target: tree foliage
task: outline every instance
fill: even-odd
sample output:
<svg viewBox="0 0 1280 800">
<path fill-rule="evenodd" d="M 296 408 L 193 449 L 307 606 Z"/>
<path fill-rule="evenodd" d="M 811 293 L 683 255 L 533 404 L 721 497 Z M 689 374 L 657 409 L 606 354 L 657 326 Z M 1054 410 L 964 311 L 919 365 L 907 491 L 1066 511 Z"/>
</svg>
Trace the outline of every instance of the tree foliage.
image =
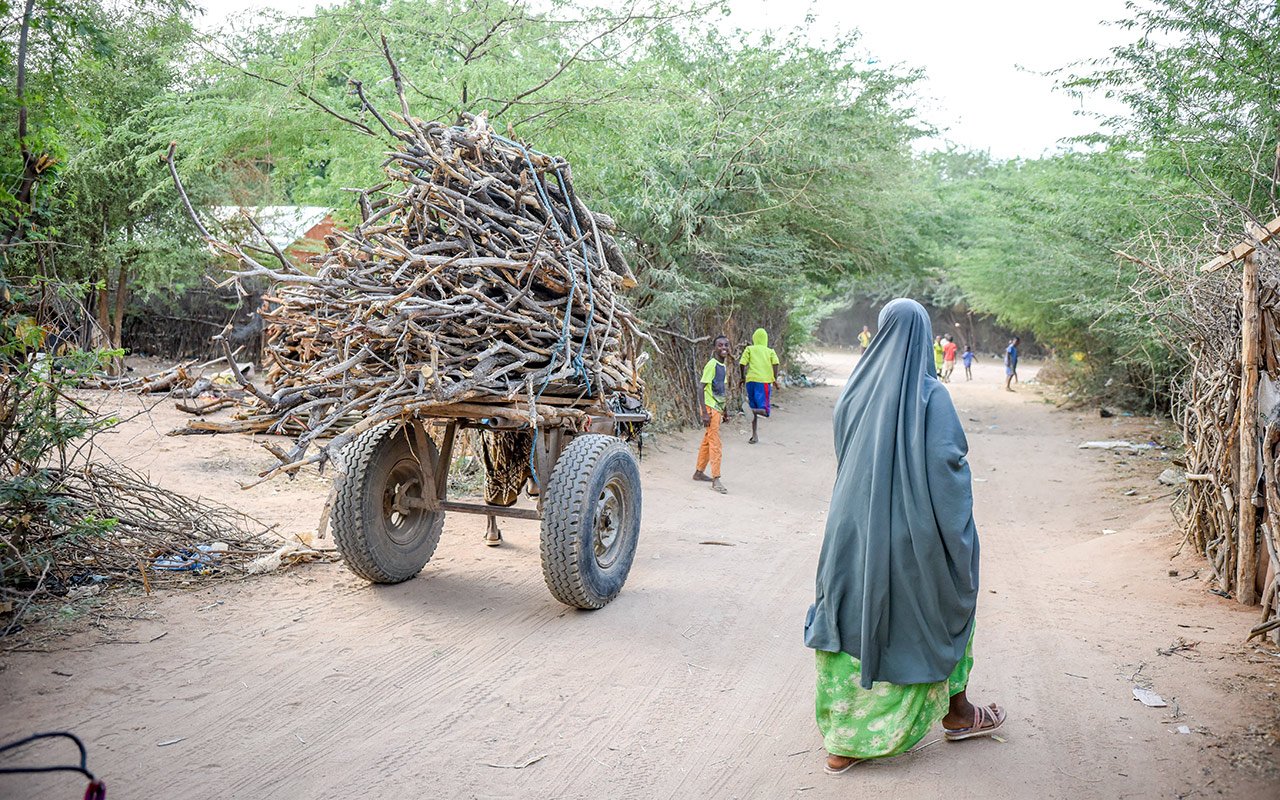
<svg viewBox="0 0 1280 800">
<path fill-rule="evenodd" d="M 30 27 L 25 42 L 25 89 L 20 98 L 14 85 L 0 93 L 0 119 L 13 119 L 26 111 L 28 135 L 22 138 L 0 136 L 0 163 L 8 193 L 0 194 L 0 226 L 3 230 L 0 271 L 46 295 L 57 294 L 63 301 L 79 297 L 96 315 L 101 346 L 120 347 L 121 319 L 132 290 L 143 296 L 181 288 L 199 278 L 207 261 L 178 215 L 172 189 L 156 191 L 154 156 L 148 148 L 152 103 L 176 87 L 182 54 L 192 30 L 184 17 L 192 10 L 183 0 L 147 0 L 106 5 L 42 0 L 20 9 L 10 23 L 21 28 L 24 18 Z M 34 158 L 44 165 L 34 186 L 24 183 L 24 168 Z M 4 60 L 17 60 L 22 36 L 4 39 Z M 46 322 L 53 328 L 71 324 L 70 314 Z"/>
<path fill-rule="evenodd" d="M 643 284 L 641 301 L 651 322 L 681 326 L 710 309 L 709 323 L 720 324 L 738 308 L 772 304 L 787 312 L 816 286 L 833 289 L 847 276 L 911 260 L 925 250 L 910 145 L 925 129 L 915 117 L 909 92 L 917 76 L 865 65 L 857 56 L 857 36 L 847 34 L 819 47 L 801 34 L 753 37 L 715 25 L 716 7 L 682 9 L 658 3 L 623 13 L 559 2 L 535 13 L 519 2 L 462 3 L 451 0 L 351 1 L 303 19 L 256 29 L 233 41 L 206 41 L 189 91 L 173 94 L 155 130 L 153 146 L 170 137 L 183 142 L 184 171 L 222 171 L 264 200 L 351 207 L 343 188 L 376 182 L 382 150 L 378 123 L 361 112 L 353 86 L 386 110 L 395 110 L 381 34 L 404 75 L 414 115 L 453 123 L 462 114 L 487 114 L 496 126 L 573 162 L 577 187 L 617 220 L 629 241 Z"/>
<path fill-rule="evenodd" d="M 1138 37 L 1107 55 L 1061 71 L 1060 86 L 1086 99 L 1097 94 L 1123 101 L 1124 113 L 1099 119 L 1099 133 L 1076 140 L 1078 149 L 1036 159 L 993 163 L 980 154 L 950 153 L 930 156 L 942 201 L 936 268 L 975 310 L 997 316 L 1003 324 L 1030 332 L 1060 352 L 1084 354 L 1084 376 L 1106 384 L 1137 389 L 1148 402 L 1165 405 L 1187 356 L 1183 333 L 1167 301 L 1182 292 L 1169 275 L 1151 267 L 1171 258 L 1171 249 L 1190 247 L 1209 254 L 1242 238 L 1247 221 L 1270 221 L 1280 210 L 1276 202 L 1280 163 L 1280 32 L 1274 3 L 1251 0 L 1163 0 L 1129 7 L 1129 17 L 1116 24 Z"/>
<path fill-rule="evenodd" d="M 1244 218 L 1267 220 L 1279 210 L 1280 36 L 1274 4 L 1257 0 L 1165 0 L 1134 6 L 1119 24 L 1135 41 L 1058 74 L 1065 91 L 1119 98 L 1127 108 L 1068 151 L 1038 159 L 994 162 L 982 153 L 912 153 L 927 127 L 913 109 L 917 73 L 868 62 L 853 31 L 816 43 L 807 31 L 760 35 L 731 29 L 720 4 L 692 5 L 657 0 L 620 7 L 556 0 L 533 7 L 515 0 L 344 0 L 301 19 L 281 17 L 213 36 L 194 32 L 185 0 L 123 0 L 108 7 L 78 0 L 34 0 L 3 5 L 7 22 L 0 50 L 7 77 L 18 61 L 20 22 L 28 20 L 26 89 L 6 83 L 0 97 L 0 120 L 29 108 L 26 138 L 0 137 L 0 164 L 9 194 L 0 193 L 0 220 L 22 246 L 5 251 L 6 274 L 58 278 L 83 289 L 109 332 L 131 295 L 188 285 L 207 269 L 155 158 L 173 140 L 180 142 L 181 170 L 199 205 L 324 204 L 349 221 L 354 213 L 347 188 L 376 183 L 387 140 L 380 122 L 362 109 L 361 91 L 388 114 L 400 111 L 388 75 L 388 55 L 401 66 L 413 115 L 447 122 L 485 113 L 496 127 L 573 162 L 578 189 L 618 221 L 642 281 L 638 301 L 653 327 L 689 337 L 763 318 L 790 343 L 803 339 L 821 312 L 856 287 L 909 288 L 939 303 L 963 302 L 1062 351 L 1085 352 L 1091 365 L 1112 365 L 1153 395 L 1177 368 L 1178 347 L 1167 329 L 1137 309 L 1159 288 L 1141 279 L 1142 267 L 1172 237 L 1237 236 Z M 19 191 L 32 154 L 45 155 L 38 191 L 24 206 Z"/>
</svg>

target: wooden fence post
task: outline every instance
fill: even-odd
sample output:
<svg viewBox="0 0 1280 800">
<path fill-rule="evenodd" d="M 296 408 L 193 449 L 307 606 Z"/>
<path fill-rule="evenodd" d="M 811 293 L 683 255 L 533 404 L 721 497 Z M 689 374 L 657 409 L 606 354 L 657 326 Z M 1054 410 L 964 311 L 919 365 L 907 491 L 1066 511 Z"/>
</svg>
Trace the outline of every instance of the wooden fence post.
<svg viewBox="0 0 1280 800">
<path fill-rule="evenodd" d="M 1245 605 L 1254 605 L 1258 600 L 1255 586 L 1257 565 L 1256 538 L 1256 512 L 1254 504 L 1258 475 L 1257 413 L 1258 363 L 1260 339 L 1260 323 L 1258 266 L 1253 252 L 1245 256 L 1242 283 L 1242 339 L 1241 362 L 1242 372 L 1239 441 L 1238 529 L 1237 533 L 1236 596 L 1238 602 Z"/>
</svg>

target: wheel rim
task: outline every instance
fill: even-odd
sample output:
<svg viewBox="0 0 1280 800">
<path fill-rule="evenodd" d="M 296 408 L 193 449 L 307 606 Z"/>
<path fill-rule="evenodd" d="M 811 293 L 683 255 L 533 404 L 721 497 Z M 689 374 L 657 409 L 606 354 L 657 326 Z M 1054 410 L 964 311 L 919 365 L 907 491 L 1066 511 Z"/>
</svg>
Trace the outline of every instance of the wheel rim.
<svg viewBox="0 0 1280 800">
<path fill-rule="evenodd" d="M 421 476 L 418 464 L 412 458 L 397 462 L 388 473 L 382 496 L 383 526 L 388 538 L 397 545 L 406 546 L 414 544 L 421 534 L 420 525 L 424 512 L 420 509 L 406 508 L 401 501 L 407 497 L 419 498 L 421 494 Z"/>
<path fill-rule="evenodd" d="M 602 569 L 607 569 L 615 563 L 621 553 L 629 518 L 626 487 L 620 479 L 615 478 L 606 483 L 597 499 L 593 528 L 593 547 L 595 560 Z"/>
</svg>

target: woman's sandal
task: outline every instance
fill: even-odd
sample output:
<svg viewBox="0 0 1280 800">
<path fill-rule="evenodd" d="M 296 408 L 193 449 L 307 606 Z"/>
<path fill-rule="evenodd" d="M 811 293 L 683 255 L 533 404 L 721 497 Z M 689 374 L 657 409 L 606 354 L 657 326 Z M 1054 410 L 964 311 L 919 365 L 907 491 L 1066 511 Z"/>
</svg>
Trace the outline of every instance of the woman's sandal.
<svg viewBox="0 0 1280 800">
<path fill-rule="evenodd" d="M 995 704 L 988 706 L 974 706 L 974 720 L 972 725 L 966 728 L 954 729 L 948 729 L 944 727 L 944 738 L 948 741 L 960 741 L 968 739 L 993 735 L 1002 726 L 1006 718 L 1005 711 Z"/>
<path fill-rule="evenodd" d="M 844 773 L 853 767 L 862 762 L 862 759 L 857 759 L 840 756 L 829 756 L 827 763 L 824 766 L 824 773 L 831 775 L 839 775 Z M 830 765 L 830 757 L 846 759 L 848 763 L 836 769 Z"/>
</svg>

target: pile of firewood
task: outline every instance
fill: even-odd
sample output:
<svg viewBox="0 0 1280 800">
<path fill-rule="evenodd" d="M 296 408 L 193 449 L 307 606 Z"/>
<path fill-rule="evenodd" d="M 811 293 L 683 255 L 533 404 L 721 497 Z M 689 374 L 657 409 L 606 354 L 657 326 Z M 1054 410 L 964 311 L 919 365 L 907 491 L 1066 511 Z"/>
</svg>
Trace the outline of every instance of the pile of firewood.
<svg viewBox="0 0 1280 800">
<path fill-rule="evenodd" d="M 223 424 L 201 421 L 199 431 L 301 432 L 290 450 L 273 449 L 282 463 L 263 477 L 325 460 L 356 435 L 385 420 L 406 415 L 476 415 L 507 416 L 535 425 L 583 413 L 573 407 L 617 393 L 637 396 L 643 391 L 635 359 L 643 332 L 620 295 L 635 282 L 613 237 L 613 220 L 586 207 L 575 194 L 569 164 L 495 133 L 483 117 L 468 118 L 462 127 L 419 121 L 405 112 L 395 117 L 404 127 L 394 129 L 372 105 L 365 106 L 399 142 L 384 164 L 385 183 L 357 193 L 361 222 L 326 239 L 330 249 L 304 269 L 272 246 L 273 267 L 265 265 L 264 251 L 220 241 L 201 228 L 209 244 L 240 261 L 234 278 L 267 278 L 275 282 L 262 313 L 269 337 L 264 362 L 267 390 L 241 381 L 254 398 L 237 420 Z M 346 424 L 350 425 L 323 448 L 311 449 Z M 181 191 L 170 147 L 169 167 Z"/>
</svg>

